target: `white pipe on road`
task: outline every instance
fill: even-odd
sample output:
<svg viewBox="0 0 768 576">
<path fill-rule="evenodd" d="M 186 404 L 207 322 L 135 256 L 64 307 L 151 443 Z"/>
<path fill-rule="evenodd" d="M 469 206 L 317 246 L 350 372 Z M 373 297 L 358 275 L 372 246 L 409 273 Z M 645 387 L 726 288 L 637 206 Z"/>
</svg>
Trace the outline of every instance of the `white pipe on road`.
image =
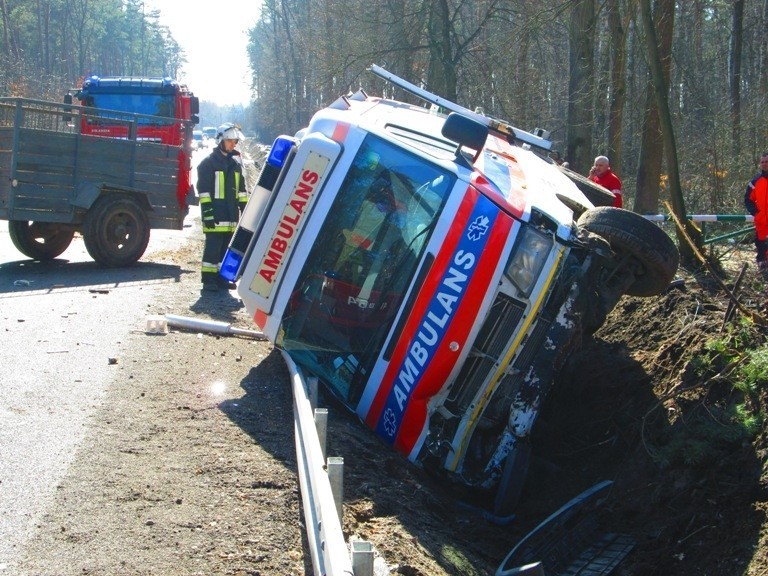
<svg viewBox="0 0 768 576">
<path fill-rule="evenodd" d="M 238 328 L 224 322 L 167 314 L 165 317 L 169 326 L 202 332 L 209 332 L 227 335 L 237 335 L 250 337 L 256 339 L 262 340 L 266 339 L 262 332 Z"/>
</svg>

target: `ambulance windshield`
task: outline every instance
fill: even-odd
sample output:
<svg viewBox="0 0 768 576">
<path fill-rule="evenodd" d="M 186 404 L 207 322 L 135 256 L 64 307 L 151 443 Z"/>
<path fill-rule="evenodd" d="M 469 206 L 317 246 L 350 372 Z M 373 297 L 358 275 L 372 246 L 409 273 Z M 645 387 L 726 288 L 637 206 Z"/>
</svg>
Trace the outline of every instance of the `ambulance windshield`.
<svg viewBox="0 0 768 576">
<path fill-rule="evenodd" d="M 455 180 L 452 173 L 369 134 L 358 152 L 320 231 L 301 273 L 283 317 L 277 344 L 289 353 L 295 362 L 330 385 L 345 402 L 355 397 L 359 390 L 352 390 L 352 380 L 365 382 L 371 364 L 377 357 L 394 320 L 400 309 L 438 218 Z"/>
</svg>

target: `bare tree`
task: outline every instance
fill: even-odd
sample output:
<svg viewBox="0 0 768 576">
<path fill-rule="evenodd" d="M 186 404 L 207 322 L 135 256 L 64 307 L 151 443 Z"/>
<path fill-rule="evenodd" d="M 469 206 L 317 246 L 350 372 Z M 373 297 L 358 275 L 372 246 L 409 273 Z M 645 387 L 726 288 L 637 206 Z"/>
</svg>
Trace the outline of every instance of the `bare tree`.
<svg viewBox="0 0 768 576">
<path fill-rule="evenodd" d="M 626 35 L 627 23 L 620 13 L 620 0 L 608 0 L 605 5 L 608 12 L 608 26 L 611 43 L 610 90 L 611 95 L 608 122 L 608 155 L 611 159 L 613 169 L 617 174 L 622 174 L 622 144 L 624 111 L 626 100 Z"/>
<path fill-rule="evenodd" d="M 650 4 L 650 0 L 640 0 L 641 14 L 646 36 L 646 44 L 656 103 L 658 109 L 662 135 L 665 147 L 671 203 L 673 211 L 679 220 L 685 223 L 687 236 L 697 245 L 701 245 L 701 232 L 687 218 L 680 180 L 675 134 L 669 107 L 667 83 L 664 77 L 663 67 L 659 50 L 656 27 L 653 18 Z M 687 243 L 683 234 L 678 230 L 679 247 L 681 260 L 684 265 L 692 265 L 696 261 L 692 248 Z"/>
<path fill-rule="evenodd" d="M 743 27 L 745 0 L 733 0 L 732 25 L 729 55 L 729 77 L 732 123 L 733 157 L 738 157 L 741 152 L 741 84 L 742 80 L 741 73 L 743 38 Z"/>
<path fill-rule="evenodd" d="M 659 210 L 659 194 L 665 142 L 662 134 L 656 92 L 657 88 L 651 76 L 647 84 L 645 100 L 645 114 L 643 119 L 640 155 L 637 174 L 636 194 L 633 209 L 640 214 L 655 213 Z M 658 0 L 653 18 L 658 57 L 661 61 L 661 71 L 665 86 L 669 86 L 674 22 L 674 0 Z"/>
<path fill-rule="evenodd" d="M 592 105 L 593 99 L 594 67 L 595 0 L 576 0 L 573 4 L 569 29 L 570 49 L 569 60 L 570 64 L 568 110 L 568 134 L 567 157 L 572 168 L 579 172 L 586 172 L 591 162 L 592 146 L 592 132 L 594 113 Z"/>
</svg>

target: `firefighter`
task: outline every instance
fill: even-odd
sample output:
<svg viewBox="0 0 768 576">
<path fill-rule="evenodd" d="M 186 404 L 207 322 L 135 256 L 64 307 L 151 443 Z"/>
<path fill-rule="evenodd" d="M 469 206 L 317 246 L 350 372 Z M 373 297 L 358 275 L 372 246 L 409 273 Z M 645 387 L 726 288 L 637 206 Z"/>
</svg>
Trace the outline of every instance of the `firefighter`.
<svg viewBox="0 0 768 576">
<path fill-rule="evenodd" d="M 226 123 L 217 128 L 215 137 L 216 146 L 209 156 L 203 159 L 198 166 L 197 187 L 205 241 L 202 259 L 202 277 L 203 291 L 218 291 L 220 287 L 231 289 L 237 288 L 234 283 L 226 281 L 219 276 L 219 268 L 248 198 L 240 153 L 235 148 L 240 140 L 244 137 L 238 126 L 232 123 Z"/>
</svg>

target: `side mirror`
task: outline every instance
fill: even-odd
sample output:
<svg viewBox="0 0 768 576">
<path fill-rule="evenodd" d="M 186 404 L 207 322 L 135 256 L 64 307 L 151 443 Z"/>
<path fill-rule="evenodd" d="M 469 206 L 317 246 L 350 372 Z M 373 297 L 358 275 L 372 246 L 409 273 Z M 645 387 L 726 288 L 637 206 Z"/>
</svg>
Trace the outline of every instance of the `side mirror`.
<svg viewBox="0 0 768 576">
<path fill-rule="evenodd" d="M 461 154 L 461 148 L 466 147 L 476 151 L 475 158 L 485 145 L 488 134 L 488 127 L 484 124 L 473 119 L 462 115 L 458 113 L 452 112 L 447 118 L 441 130 L 442 135 L 448 139 L 458 143 L 457 156 L 457 160 L 465 158 Z"/>
</svg>

